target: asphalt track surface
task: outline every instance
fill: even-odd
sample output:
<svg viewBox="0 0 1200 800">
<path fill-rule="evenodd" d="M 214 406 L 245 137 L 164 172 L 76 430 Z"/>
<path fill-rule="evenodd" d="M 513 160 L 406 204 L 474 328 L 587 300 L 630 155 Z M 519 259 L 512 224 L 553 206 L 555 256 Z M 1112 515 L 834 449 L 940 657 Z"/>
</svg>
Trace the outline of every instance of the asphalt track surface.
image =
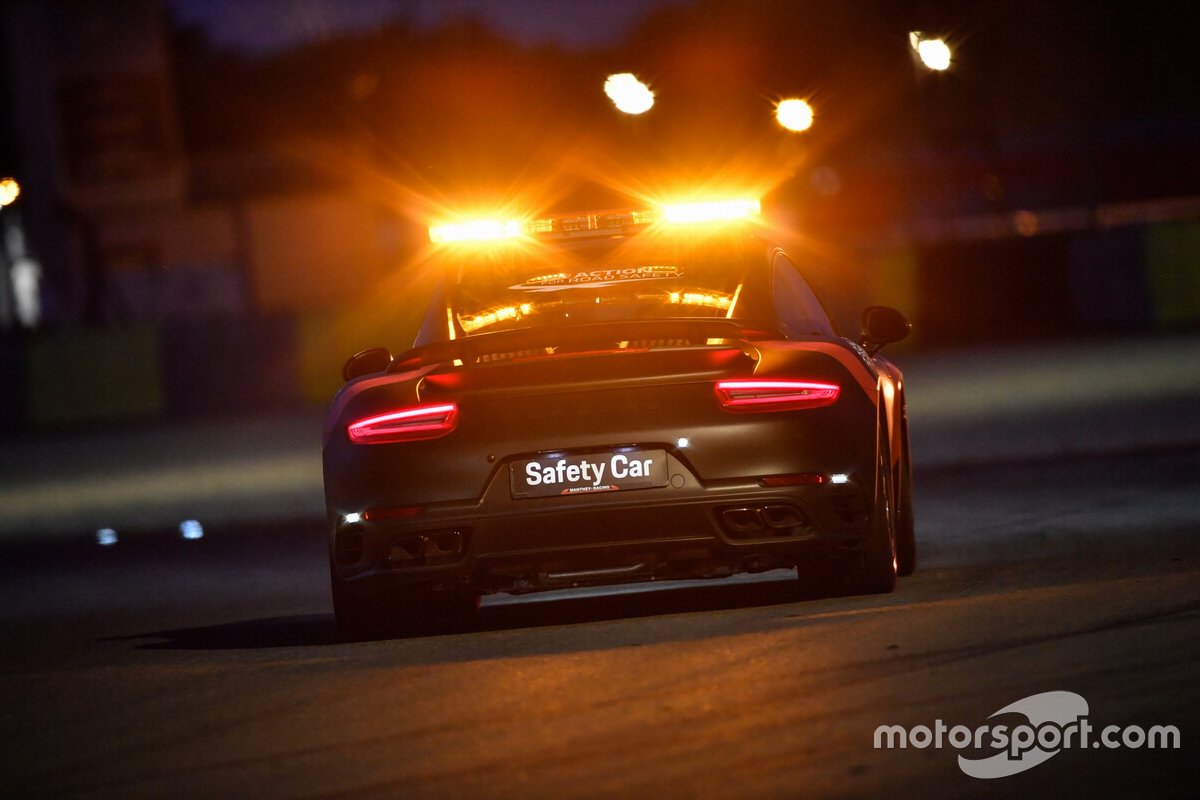
<svg viewBox="0 0 1200 800">
<path fill-rule="evenodd" d="M 532 598 L 493 597 L 470 622 L 432 635 L 357 644 L 337 643 L 330 611 L 320 506 L 315 417 L 83 433 L 0 443 L 0 794 L 7 797 L 728 797 L 1195 796 L 1200 706 L 1200 338 L 1184 336 L 900 358 L 909 382 L 921 564 L 893 595 L 796 601 L 791 573 L 635 592 L 567 592 Z M 1093 731 L 1175 726 L 1180 747 L 1072 747 L 1019 774 L 987 780 L 967 776 L 957 760 L 991 753 L 950 745 L 891 749 L 873 746 L 880 725 L 976 728 L 1014 716 L 989 717 L 1011 703 L 1052 690 L 1084 697 Z M 176 526 L 184 517 L 202 522 L 204 538 L 184 540 Z M 97 544 L 100 527 L 113 529 L 117 544 Z"/>
</svg>

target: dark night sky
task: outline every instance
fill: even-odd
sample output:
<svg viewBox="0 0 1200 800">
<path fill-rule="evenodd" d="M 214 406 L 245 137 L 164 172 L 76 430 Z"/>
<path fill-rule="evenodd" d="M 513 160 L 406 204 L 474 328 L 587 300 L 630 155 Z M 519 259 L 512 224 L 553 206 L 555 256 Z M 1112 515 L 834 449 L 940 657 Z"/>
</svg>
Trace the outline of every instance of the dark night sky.
<svg viewBox="0 0 1200 800">
<path fill-rule="evenodd" d="M 527 45 L 551 43 L 574 50 L 620 47 L 645 19 L 664 7 L 698 8 L 700 15 L 731 20 L 754 17 L 779 21 L 760 32 L 761 48 L 784 51 L 796 66 L 835 37 L 848 46 L 882 24 L 902 46 L 909 28 L 947 35 L 956 49 L 956 80 L 968 90 L 1006 85 L 1010 94 L 1026 88 L 1041 90 L 1055 102 L 1086 103 L 1100 117 L 1159 110 L 1170 116 L 1194 112 L 1200 104 L 1192 84 L 1200 68 L 1200 51 L 1188 26 L 1179 24 L 1177 4 L 1153 0 L 1137 3 L 1114 0 L 887 0 L 835 3 L 794 0 L 401 0 L 166 0 L 178 24 L 201 28 L 214 45 L 263 55 L 340 34 L 366 33 L 394 21 L 425 32 L 465 19 L 475 19 L 505 37 Z"/>
<path fill-rule="evenodd" d="M 254 52 L 268 52 L 340 32 L 365 32 L 396 19 L 426 30 L 460 18 L 477 18 L 506 36 L 527 44 L 553 43 L 572 48 L 602 47 L 614 44 L 651 10 L 668 4 L 686 4 L 685 0 L 506 0 L 169 0 L 169 5 L 180 23 L 199 26 L 208 33 L 214 44 Z"/>
<path fill-rule="evenodd" d="M 343 85 L 372 46 L 365 35 L 392 22 L 426 35 L 469 18 L 522 45 L 555 44 L 572 55 L 526 55 L 563 65 L 557 80 L 539 88 L 537 109 L 560 108 L 554 118 L 608 111 L 588 104 L 600 95 L 591 82 L 589 58 L 646 75 L 663 102 L 641 126 L 660 147 L 688 137 L 705 154 L 717 149 L 701 134 L 719 128 L 731 132 L 718 143 L 737 151 L 737 119 L 755 135 L 771 99 L 796 93 L 813 98 L 823 121 L 807 140 L 815 149 L 838 148 L 870 158 L 873 144 L 930 144 L 941 158 L 990 159 L 1000 150 L 1036 150 L 1074 186 L 1080 171 L 1110 174 L 1111 192 L 1121 196 L 1192 194 L 1200 176 L 1191 141 L 1200 129 L 1200 95 L 1191 84 L 1200 72 L 1200 50 L 1170 2 L 1104 0 L 784 0 L 168 0 L 179 25 L 200 27 L 213 46 L 266 55 L 287 76 L 275 91 L 281 115 L 304 127 L 324 118 L 309 107 L 333 108 Z M 501 63 L 526 63 L 492 43 L 450 44 L 446 55 L 426 36 L 421 46 L 395 35 L 396 50 L 370 53 L 374 63 L 398 63 L 409 77 L 386 82 L 356 113 L 386 124 L 378 135 L 418 147 L 421 132 L 402 127 L 407 116 L 388 111 L 424 103 L 425 117 L 460 133 L 496 99 Z M 947 74 L 932 76 L 909 63 L 908 30 L 946 35 L 955 49 L 955 64 Z M 229 138 L 211 120 L 247 117 L 227 102 L 224 79 L 217 79 L 196 123 L 217 144 Z M 473 127 L 508 153 L 534 144 L 546 120 L 506 139 L 496 128 L 525 122 L 507 115 Z M 280 50 L 341 35 L 361 36 L 349 51 L 329 50 L 310 59 L 272 59 Z M 486 74 L 491 82 L 486 96 L 449 105 Z M 437 85 L 447 80 L 462 92 L 427 96 L 413 88 Z M 301 88 L 292 79 L 302 63 L 312 72 Z M 1014 180 L 1039 183 L 1040 166 Z M 487 70 L 470 66 L 474 57 L 490 58 Z M 665 8 L 679 7 L 677 15 L 655 14 Z M 274 76 L 269 64 L 259 77 Z M 435 146 L 446 138 L 429 134 Z M 249 111 L 263 104 L 256 95 Z"/>
</svg>

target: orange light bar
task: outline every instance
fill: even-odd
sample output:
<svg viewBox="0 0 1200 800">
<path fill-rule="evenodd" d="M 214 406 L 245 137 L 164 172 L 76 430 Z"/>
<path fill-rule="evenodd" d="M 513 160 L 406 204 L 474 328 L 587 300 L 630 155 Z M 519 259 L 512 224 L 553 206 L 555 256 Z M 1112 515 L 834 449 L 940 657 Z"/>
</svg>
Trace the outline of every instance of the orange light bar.
<svg viewBox="0 0 1200 800">
<path fill-rule="evenodd" d="M 456 243 L 475 241 L 494 241 L 522 236 L 523 230 L 522 222 L 511 220 L 505 221 L 490 219 L 443 224 L 429 227 L 430 240 L 435 243 Z"/>
<path fill-rule="evenodd" d="M 574 237 L 609 235 L 659 223 L 677 224 L 706 223 L 746 220 L 756 217 L 761 213 L 760 201 L 755 199 L 726 199 L 717 201 L 663 205 L 656 208 L 623 209 L 563 214 L 533 219 L 526 222 L 512 220 L 504 221 L 493 219 L 473 220 L 430 226 L 429 233 L 431 241 L 440 244 L 496 241 L 527 236 Z"/>
<path fill-rule="evenodd" d="M 758 216 L 761 212 L 760 200 L 744 199 L 731 199 L 708 202 L 675 204 L 664 206 L 663 213 L 666 222 L 688 224 L 692 223 L 743 220 Z"/>
</svg>

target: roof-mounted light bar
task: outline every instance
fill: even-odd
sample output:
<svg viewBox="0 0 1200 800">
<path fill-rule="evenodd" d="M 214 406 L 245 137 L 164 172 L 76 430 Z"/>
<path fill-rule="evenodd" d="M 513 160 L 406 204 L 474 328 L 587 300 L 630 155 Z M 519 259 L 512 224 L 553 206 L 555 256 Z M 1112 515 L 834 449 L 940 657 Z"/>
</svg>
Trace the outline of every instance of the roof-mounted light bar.
<svg viewBox="0 0 1200 800">
<path fill-rule="evenodd" d="M 717 201 L 662 205 L 654 208 L 620 209 L 591 212 L 560 214 L 524 221 L 474 220 L 431 226 L 429 230 L 431 242 L 438 243 L 492 242 L 528 236 L 569 237 L 602 235 L 635 229 L 658 223 L 671 225 L 676 224 L 711 223 L 749 220 L 761 215 L 761 205 L 758 199 L 726 199 Z"/>
<path fill-rule="evenodd" d="M 481 241 L 493 241 L 519 237 L 524 233 L 521 222 L 513 220 L 504 221 L 492 219 L 485 219 L 443 224 L 429 227 L 430 240 L 435 243 L 443 243 Z"/>
<path fill-rule="evenodd" d="M 669 223 L 683 224 L 745 220 L 758 216 L 761 212 L 760 200 L 755 199 L 731 199 L 718 201 L 676 204 L 664 206 L 663 211 L 664 220 Z"/>
<path fill-rule="evenodd" d="M 607 233 L 648 225 L 658 221 L 659 215 L 654 209 L 620 209 L 595 212 L 560 214 L 532 220 L 526 225 L 526 230 L 531 234 L 571 235 Z"/>
</svg>

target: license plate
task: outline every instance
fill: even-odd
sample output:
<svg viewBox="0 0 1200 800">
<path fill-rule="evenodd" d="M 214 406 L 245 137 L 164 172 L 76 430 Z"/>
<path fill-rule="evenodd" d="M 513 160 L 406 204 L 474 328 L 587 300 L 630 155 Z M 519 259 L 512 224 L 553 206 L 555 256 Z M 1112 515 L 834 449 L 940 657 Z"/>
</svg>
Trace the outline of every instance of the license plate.
<svg viewBox="0 0 1200 800">
<path fill-rule="evenodd" d="M 513 498 L 524 498 L 582 494 L 661 487 L 668 484 L 666 453 L 661 450 L 625 450 L 602 453 L 552 455 L 519 460 L 509 465 L 511 490 Z"/>
</svg>

